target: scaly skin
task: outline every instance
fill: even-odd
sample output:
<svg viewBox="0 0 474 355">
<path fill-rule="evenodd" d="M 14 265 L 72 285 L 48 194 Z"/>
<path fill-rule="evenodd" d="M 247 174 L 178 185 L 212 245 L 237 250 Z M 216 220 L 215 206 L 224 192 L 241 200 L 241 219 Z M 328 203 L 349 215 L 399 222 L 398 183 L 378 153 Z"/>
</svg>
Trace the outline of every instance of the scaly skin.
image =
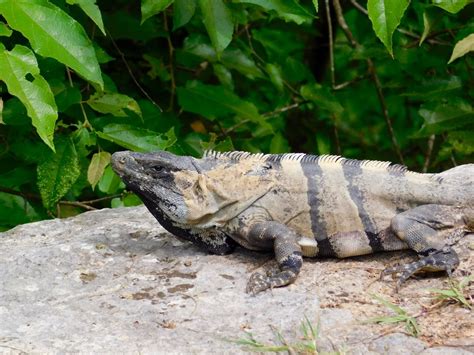
<svg viewBox="0 0 474 355">
<path fill-rule="evenodd" d="M 336 156 L 314 156 L 302 154 L 265 155 L 240 152 L 221 153 L 207 152 L 203 158 L 181 157 L 165 152 L 148 153 L 117 152 L 112 157 L 112 166 L 128 187 L 142 199 L 149 210 L 168 231 L 213 253 L 224 254 L 231 252 L 237 244 L 252 250 L 273 250 L 280 269 L 267 275 L 252 274 L 246 291 L 254 294 L 270 288 L 284 286 L 295 281 L 300 271 L 304 257 L 331 256 L 341 258 L 391 250 L 412 249 L 418 253 L 420 260 L 401 267 L 387 269 L 383 274 L 400 273 L 399 285 L 415 273 L 424 270 L 445 271 L 450 275 L 460 262 L 457 255 L 445 241 L 453 236 L 458 238 L 474 230 L 474 164 L 459 166 L 439 174 L 421 174 L 409 171 L 405 167 L 385 162 L 351 160 Z"/>
</svg>

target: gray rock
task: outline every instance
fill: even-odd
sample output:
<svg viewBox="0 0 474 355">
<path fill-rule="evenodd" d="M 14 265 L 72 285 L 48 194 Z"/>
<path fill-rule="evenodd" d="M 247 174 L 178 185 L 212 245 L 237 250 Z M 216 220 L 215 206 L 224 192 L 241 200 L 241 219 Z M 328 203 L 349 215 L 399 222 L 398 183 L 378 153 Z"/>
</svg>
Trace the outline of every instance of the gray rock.
<svg viewBox="0 0 474 355">
<path fill-rule="evenodd" d="M 418 354 L 426 348 L 426 344 L 419 340 L 413 337 L 408 336 L 404 334 L 398 333 L 393 333 L 375 340 L 369 348 L 372 351 L 382 354 L 401 355 L 414 354 Z"/>
<path fill-rule="evenodd" d="M 400 334 L 389 334 L 381 338 L 379 325 L 361 325 L 360 320 L 366 309 L 362 306 L 344 308 L 344 303 L 358 305 L 373 275 L 362 269 L 354 269 L 352 264 L 361 265 L 360 261 L 325 261 L 305 263 L 301 275 L 295 284 L 251 297 L 244 292 L 248 276 L 261 266 L 275 265 L 270 255 L 240 249 L 228 256 L 209 255 L 186 243 L 182 243 L 162 229 L 144 207 L 91 211 L 72 218 L 50 220 L 19 226 L 0 235 L 0 353 L 33 353 L 56 352 L 100 353 L 109 352 L 134 353 L 238 353 L 246 350 L 234 340 L 248 338 L 250 334 L 260 342 L 268 345 L 284 343 L 293 344 L 310 343 L 302 337 L 301 325 L 308 320 L 317 330 L 317 350 L 326 351 L 341 350 L 356 353 L 426 353 L 427 346 L 419 340 Z M 324 298 L 333 308 L 320 308 L 320 299 L 316 296 L 330 294 L 333 298 Z M 380 268 L 378 259 L 364 259 L 368 263 Z"/>
<path fill-rule="evenodd" d="M 284 333 L 288 340 L 295 339 L 301 322 L 306 315 L 313 323 L 318 310 L 318 302 L 315 296 L 293 287 L 252 297 L 245 294 L 245 284 L 254 259 L 265 261 L 265 256 L 242 253 L 227 257 L 207 255 L 188 244 L 183 244 L 165 232 L 144 208 L 128 208 L 85 213 L 74 218 L 50 220 L 21 226 L 0 235 L 0 350 L 12 350 L 20 352 L 97 352 L 112 351 L 150 353 L 155 352 L 198 352 L 237 351 L 241 348 L 230 341 L 245 337 L 245 329 L 264 342 L 274 341 L 275 333 L 271 327 Z"/>
<path fill-rule="evenodd" d="M 457 349 L 450 347 L 435 347 L 427 349 L 420 353 L 420 355 L 471 355 L 474 354 L 470 351 L 461 349 Z"/>
</svg>

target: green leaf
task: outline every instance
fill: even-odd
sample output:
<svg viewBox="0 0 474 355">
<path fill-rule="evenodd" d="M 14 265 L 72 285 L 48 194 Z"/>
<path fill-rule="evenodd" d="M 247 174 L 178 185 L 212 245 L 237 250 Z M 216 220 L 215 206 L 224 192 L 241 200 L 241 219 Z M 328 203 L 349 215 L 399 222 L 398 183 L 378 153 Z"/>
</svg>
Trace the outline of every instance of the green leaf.
<svg viewBox="0 0 474 355">
<path fill-rule="evenodd" d="M 241 3 L 245 3 L 257 5 L 262 7 L 268 11 L 273 11 L 282 19 L 288 22 L 290 21 L 300 25 L 304 23 L 310 23 L 313 19 L 313 15 L 310 13 L 295 0 L 234 0 L 234 2 Z M 313 3 L 317 12 L 317 0 L 313 0 Z"/>
<path fill-rule="evenodd" d="M 432 26 L 432 22 L 428 12 L 426 10 L 423 14 L 423 23 L 424 27 L 422 35 L 420 38 L 419 45 L 421 45 L 424 41 L 428 35 L 431 31 Z"/>
<path fill-rule="evenodd" d="M 420 45 L 424 42 L 428 35 L 435 30 L 436 26 L 440 21 L 442 17 L 442 12 L 435 8 L 427 8 L 423 13 L 423 32 L 420 39 L 419 44 Z"/>
<path fill-rule="evenodd" d="M 143 203 L 139 197 L 137 195 L 133 194 L 127 194 L 123 199 L 124 206 L 135 206 L 142 205 Z"/>
<path fill-rule="evenodd" d="M 205 39 L 201 36 L 192 35 L 185 39 L 184 48 L 186 51 L 209 61 L 212 63 L 218 62 L 223 64 L 226 68 L 236 70 L 250 79 L 263 78 L 264 76 L 262 72 L 257 66 L 252 58 L 241 50 L 236 48 L 226 48 L 221 54 L 219 59 L 216 52 L 210 44 L 206 43 Z"/>
<path fill-rule="evenodd" d="M 230 151 L 235 150 L 234 146 L 230 137 L 226 137 L 225 139 L 221 141 L 214 145 L 213 149 L 217 151 Z"/>
<path fill-rule="evenodd" d="M 95 42 L 93 44 L 97 59 L 100 64 L 107 63 L 114 60 L 116 59 L 111 56 L 101 47 Z"/>
<path fill-rule="evenodd" d="M 373 29 L 377 36 L 383 43 L 393 58 L 392 41 L 393 33 L 400 23 L 402 17 L 409 4 L 410 0 L 368 0 L 367 8 L 369 17 L 372 23 Z"/>
<path fill-rule="evenodd" d="M 421 136 L 436 133 L 441 133 L 450 130 L 460 129 L 466 126 L 474 124 L 474 110 L 470 104 L 460 99 L 453 98 L 448 101 L 439 103 L 440 102 L 435 102 L 423 105 L 419 112 L 420 116 L 424 117 L 425 124 L 421 131 L 416 136 Z"/>
<path fill-rule="evenodd" d="M 0 4 L 0 14 L 4 16 L 10 27 L 20 32 L 29 40 L 34 51 L 43 56 L 53 58 L 73 69 L 80 75 L 102 89 L 103 85 L 100 68 L 91 42 L 81 25 L 58 7 L 45 0 L 2 0 Z"/>
<path fill-rule="evenodd" d="M 80 88 L 76 87 L 72 87 L 67 85 L 61 87 L 59 91 L 56 92 L 56 101 L 58 108 L 58 112 L 64 112 L 72 106 L 72 105 L 80 103 L 82 99 Z"/>
<path fill-rule="evenodd" d="M 9 188 L 13 188 L 15 189 L 20 187 L 22 185 L 34 181 L 35 177 L 34 170 L 28 167 L 24 166 L 18 166 L 13 169 L 1 174 L 0 175 L 0 186 Z"/>
<path fill-rule="evenodd" d="M 28 115 L 25 107 L 19 99 L 13 96 L 10 100 L 4 101 L 3 106 L 3 119 L 4 124 L 12 126 L 20 126 L 31 125 L 31 119 Z"/>
<path fill-rule="evenodd" d="M 448 64 L 449 64 L 458 58 L 463 56 L 469 52 L 474 50 L 474 33 L 472 33 L 458 42 L 456 44 L 454 48 L 450 59 L 449 60 Z"/>
<path fill-rule="evenodd" d="M 452 75 L 447 79 L 440 79 L 436 78 L 434 79 L 424 80 L 418 85 L 412 88 L 410 88 L 404 93 L 402 95 L 426 100 L 433 99 L 437 99 L 441 96 L 445 95 L 451 91 L 458 90 L 462 88 L 462 81 L 460 77 Z"/>
<path fill-rule="evenodd" d="M 130 110 L 135 113 L 141 117 L 142 115 L 141 110 L 137 102 L 133 99 L 126 95 L 115 93 L 96 93 L 87 100 L 88 105 L 96 111 L 107 114 L 108 113 L 118 117 L 126 117 L 128 116 L 124 109 Z"/>
<path fill-rule="evenodd" d="M 240 49 L 235 49 L 227 48 L 222 54 L 220 58 L 220 62 L 230 69 L 236 70 L 250 79 L 263 78 L 264 76 L 261 70 L 257 66 L 253 59 L 246 54 Z"/>
<path fill-rule="evenodd" d="M 221 64 L 217 63 L 216 62 L 213 66 L 214 72 L 220 83 L 230 90 L 233 90 L 234 86 L 233 81 L 232 74 L 229 69 L 225 66 Z"/>
<path fill-rule="evenodd" d="M 270 145 L 270 153 L 274 154 L 285 153 L 289 151 L 289 144 L 287 140 L 281 133 L 277 133 L 272 137 Z"/>
<path fill-rule="evenodd" d="M 148 76 L 153 80 L 157 78 L 157 77 L 164 82 L 170 81 L 171 79 L 170 73 L 169 73 L 168 69 L 163 61 L 153 56 L 148 54 L 144 54 L 143 57 L 147 62 L 148 66 L 149 64 L 150 69 L 147 73 Z"/>
<path fill-rule="evenodd" d="M 4 46 L 0 43 L 0 75 L 0 79 L 6 83 L 9 93 L 17 97 L 27 109 L 28 116 L 32 119 L 32 123 L 41 139 L 54 151 L 53 135 L 56 121 L 58 117 L 57 110 L 53 95 L 48 83 L 40 74 L 37 62 L 33 52 L 26 47 L 18 45 L 14 47 L 12 51 L 7 51 Z"/>
<path fill-rule="evenodd" d="M 120 8 L 112 12 L 108 12 L 106 17 L 104 17 L 105 23 L 107 30 L 115 40 L 122 39 L 130 39 L 134 41 L 142 41 L 146 42 L 152 39 L 161 37 L 165 38 L 169 35 L 162 26 L 157 26 L 156 21 L 146 21 L 145 23 L 141 23 L 139 16 L 132 15 L 126 7 L 121 9 Z"/>
<path fill-rule="evenodd" d="M 173 17 L 173 31 L 187 24 L 193 16 L 195 12 L 196 6 L 196 0 L 174 0 Z"/>
<path fill-rule="evenodd" d="M 267 63 L 265 67 L 266 71 L 270 78 L 270 80 L 277 89 L 279 92 L 283 92 L 284 84 L 280 67 L 274 64 L 268 63 Z"/>
<path fill-rule="evenodd" d="M 100 180 L 104 173 L 106 167 L 109 165 L 111 156 L 109 152 L 99 152 L 94 154 L 89 165 L 87 174 L 87 178 L 93 189 L 94 189 L 96 185 Z"/>
<path fill-rule="evenodd" d="M 338 114 L 344 111 L 344 109 L 335 96 L 330 92 L 329 88 L 328 88 L 316 83 L 315 83 L 302 86 L 300 90 L 301 95 L 307 100 L 312 101 L 315 105 L 321 109 L 329 111 L 331 113 Z"/>
<path fill-rule="evenodd" d="M 73 138 L 76 149 L 79 155 L 84 157 L 88 155 L 92 151 L 94 146 L 96 146 L 97 142 L 95 133 L 91 133 L 86 127 L 82 126 L 73 133 Z"/>
<path fill-rule="evenodd" d="M 37 168 L 38 180 L 38 187 L 42 198 L 43 204 L 47 209 L 52 209 L 59 200 L 68 192 L 80 175 L 80 166 L 78 156 L 73 141 L 69 138 L 58 138 L 56 146 L 56 153 L 50 152 L 44 161 L 39 164 Z"/>
<path fill-rule="evenodd" d="M 142 205 L 143 203 L 139 197 L 137 195 L 130 193 L 131 194 L 127 194 L 122 198 L 116 198 L 112 199 L 111 203 L 111 207 L 113 208 L 126 207 Z"/>
<path fill-rule="evenodd" d="M 441 8 L 453 14 L 458 12 L 466 6 L 469 2 L 469 0 L 432 0 L 432 3 L 436 6 Z"/>
<path fill-rule="evenodd" d="M 163 11 L 164 10 L 173 3 L 174 0 L 142 0 L 141 5 L 141 10 L 142 18 L 141 22 L 142 24 L 149 18 Z"/>
<path fill-rule="evenodd" d="M 211 132 L 209 135 L 209 141 L 207 141 L 204 135 L 193 132 L 185 138 L 186 143 L 194 150 L 193 155 L 201 156 L 205 150 L 212 150 L 224 152 L 227 151 L 235 150 L 231 138 L 227 137 L 223 140 L 218 141 L 218 136 L 214 133 Z"/>
<path fill-rule="evenodd" d="M 9 37 L 10 37 L 13 32 L 4 22 L 0 21 L 0 36 Z"/>
<path fill-rule="evenodd" d="M 105 36 L 106 34 L 101 13 L 99 8 L 96 3 L 96 0 L 68 0 L 65 2 L 72 5 L 77 4 L 86 14 L 98 27 Z"/>
<path fill-rule="evenodd" d="M 99 190 L 102 192 L 110 195 L 116 193 L 119 189 L 121 184 L 122 184 L 121 180 L 111 167 L 112 166 L 107 166 L 102 177 L 99 182 L 98 185 Z"/>
<path fill-rule="evenodd" d="M 318 154 L 322 155 L 327 154 L 331 154 L 331 145 L 329 137 L 326 134 L 318 133 L 316 135 L 316 142 Z"/>
<path fill-rule="evenodd" d="M 232 39 L 234 25 L 231 13 L 225 3 L 221 0 L 199 0 L 199 3 L 203 18 L 204 24 L 213 45 L 217 52 L 220 53 L 228 46 Z"/>
<path fill-rule="evenodd" d="M 314 8 L 315 8 L 316 12 L 317 14 L 319 10 L 318 1 L 318 0 L 312 0 Z"/>
<path fill-rule="evenodd" d="M 41 219 L 42 216 L 38 215 L 38 214 L 27 200 L 19 196 L 12 195 L 7 193 L 0 192 L 0 231 L 14 227 L 16 225 L 30 222 Z"/>
<path fill-rule="evenodd" d="M 166 134 L 160 134 L 156 132 L 145 129 L 138 128 L 130 125 L 122 124 L 110 124 L 105 126 L 102 132 L 98 131 L 96 132 L 99 137 L 105 139 L 128 149 L 141 152 L 147 152 L 159 150 L 165 150 L 172 146 L 176 141 L 174 130 L 172 127 Z"/>
<path fill-rule="evenodd" d="M 254 104 L 243 100 L 223 86 L 206 85 L 199 82 L 195 81 L 190 83 L 187 87 L 181 87 L 177 88 L 178 100 L 183 110 L 201 115 L 213 121 L 215 118 L 233 114 L 245 119 L 248 119 L 255 122 L 263 122 L 263 120 Z"/>
<path fill-rule="evenodd" d="M 453 131 L 448 133 L 447 141 L 453 146 L 455 150 L 460 152 L 466 155 L 474 154 L 474 134 L 470 131 Z"/>
</svg>

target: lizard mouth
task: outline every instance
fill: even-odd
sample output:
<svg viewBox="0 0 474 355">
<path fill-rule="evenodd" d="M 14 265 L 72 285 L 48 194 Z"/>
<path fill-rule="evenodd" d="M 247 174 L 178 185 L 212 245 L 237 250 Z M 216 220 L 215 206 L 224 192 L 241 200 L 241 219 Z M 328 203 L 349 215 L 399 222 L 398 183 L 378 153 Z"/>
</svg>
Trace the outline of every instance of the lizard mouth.
<svg viewBox="0 0 474 355">
<path fill-rule="evenodd" d="M 128 189 L 138 195 L 145 204 L 150 210 L 158 208 L 173 221 L 181 221 L 186 212 L 185 206 L 182 193 L 177 187 L 174 180 L 173 172 L 179 170 L 183 167 L 190 169 L 195 170 L 195 167 L 182 161 L 181 158 L 166 152 L 146 153 L 139 153 L 127 151 L 117 152 L 112 155 L 111 163 L 113 170 L 117 173 Z"/>
</svg>

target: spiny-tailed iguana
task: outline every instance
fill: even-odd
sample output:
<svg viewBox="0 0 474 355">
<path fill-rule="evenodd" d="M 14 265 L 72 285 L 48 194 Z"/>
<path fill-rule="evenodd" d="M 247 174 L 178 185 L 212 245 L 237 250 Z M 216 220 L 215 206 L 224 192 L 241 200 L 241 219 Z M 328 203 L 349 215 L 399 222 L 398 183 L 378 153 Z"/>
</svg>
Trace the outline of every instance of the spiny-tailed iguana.
<svg viewBox="0 0 474 355">
<path fill-rule="evenodd" d="M 118 152 L 112 155 L 112 166 L 130 190 L 136 193 L 164 228 L 178 237 L 190 241 L 212 253 L 223 254 L 230 253 L 237 244 L 252 250 L 274 250 L 279 269 L 276 273 L 265 275 L 257 273 L 251 276 L 247 289 L 251 294 L 292 283 L 298 277 L 304 257 L 329 256 L 342 258 L 384 251 L 411 249 L 418 253 L 420 260 L 406 265 L 385 270 L 384 273 L 401 273 L 398 285 L 420 270 L 445 271 L 450 275 L 459 263 L 458 255 L 446 242 L 447 237 L 460 237 L 474 230 L 474 164 L 462 165 L 438 174 L 422 174 L 409 171 L 403 166 L 381 161 L 358 161 L 337 156 L 297 154 L 266 155 L 241 152 L 221 153 L 210 151 L 201 159 L 185 156 L 180 157 L 167 152 L 146 153 Z"/>
</svg>

